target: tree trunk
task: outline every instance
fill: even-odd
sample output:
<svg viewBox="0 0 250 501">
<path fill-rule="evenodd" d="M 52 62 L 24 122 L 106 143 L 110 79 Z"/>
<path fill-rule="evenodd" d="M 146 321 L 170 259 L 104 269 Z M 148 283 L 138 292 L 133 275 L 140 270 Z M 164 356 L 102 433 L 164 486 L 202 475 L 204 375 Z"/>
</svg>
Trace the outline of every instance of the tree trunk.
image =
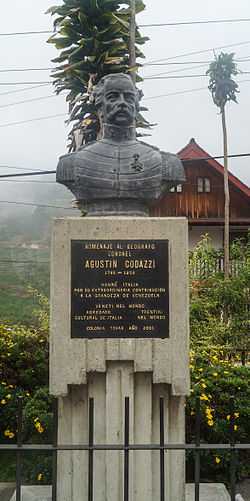
<svg viewBox="0 0 250 501">
<path fill-rule="evenodd" d="M 230 217 L 230 197 L 229 192 L 228 169 L 228 147 L 227 132 L 225 110 L 224 106 L 221 111 L 222 117 L 223 138 L 224 148 L 224 194 L 225 198 L 224 221 L 224 274 L 225 278 L 229 278 L 229 239 Z"/>
<path fill-rule="evenodd" d="M 136 51 L 135 47 L 136 27 L 136 0 L 130 0 L 131 17 L 130 18 L 130 36 L 129 57 L 129 62 L 130 68 L 134 68 L 136 64 Z M 135 70 L 131 72 L 131 77 L 135 84 L 136 80 L 136 72 Z"/>
</svg>

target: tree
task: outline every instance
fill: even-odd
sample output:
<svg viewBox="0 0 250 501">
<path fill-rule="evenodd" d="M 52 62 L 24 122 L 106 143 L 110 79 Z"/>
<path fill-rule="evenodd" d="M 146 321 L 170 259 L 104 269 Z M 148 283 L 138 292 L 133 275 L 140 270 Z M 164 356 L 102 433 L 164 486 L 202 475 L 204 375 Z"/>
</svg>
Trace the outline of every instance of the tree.
<svg viewBox="0 0 250 501">
<path fill-rule="evenodd" d="M 54 22 L 54 28 L 56 32 L 48 41 L 61 51 L 59 56 L 53 60 L 57 65 L 52 75 L 55 79 L 54 83 L 57 93 L 68 90 L 67 100 L 69 104 L 69 122 L 75 122 L 70 135 L 70 151 L 76 149 L 77 143 L 81 145 L 93 140 L 98 136 L 99 128 L 99 122 L 94 104 L 91 100 L 91 93 L 93 86 L 104 76 L 111 73 L 127 72 L 135 72 L 141 64 L 137 64 L 131 68 L 131 58 L 130 48 L 131 36 L 130 21 L 133 16 L 144 10 L 145 6 L 142 0 L 134 0 L 130 7 L 130 0 L 63 0 L 63 5 L 51 7 L 48 11 L 53 16 L 57 16 Z M 135 35 L 134 46 L 136 59 L 145 57 L 138 47 L 146 42 L 147 38 L 141 35 L 137 26 L 135 26 Z M 139 126 L 150 126 L 140 114 L 139 119 Z M 81 136 L 79 141 L 76 136 Z M 141 79 L 137 75 L 137 80 Z M 125 3 L 126 7 L 122 7 Z"/>
<path fill-rule="evenodd" d="M 229 235 L 230 213 L 230 200 L 228 176 L 228 143 L 226 119 L 226 111 L 225 113 L 226 104 L 231 101 L 237 103 L 236 94 L 239 92 L 237 83 L 232 78 L 232 76 L 236 76 L 239 72 L 234 61 L 234 53 L 229 54 L 221 52 L 210 65 L 207 74 L 210 79 L 208 87 L 212 95 L 213 100 L 215 104 L 220 110 L 222 120 L 224 159 L 224 190 L 225 198 L 224 221 L 224 270 L 225 278 L 229 278 Z"/>
</svg>

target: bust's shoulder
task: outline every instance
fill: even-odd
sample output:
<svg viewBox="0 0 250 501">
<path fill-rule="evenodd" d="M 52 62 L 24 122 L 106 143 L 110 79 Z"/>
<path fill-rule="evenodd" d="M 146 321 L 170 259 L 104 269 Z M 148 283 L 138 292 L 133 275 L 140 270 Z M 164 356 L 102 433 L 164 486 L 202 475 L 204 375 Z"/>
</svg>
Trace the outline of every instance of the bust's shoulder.
<svg viewBox="0 0 250 501">
<path fill-rule="evenodd" d="M 160 149 L 159 148 L 155 146 L 140 140 L 136 140 L 136 144 L 139 145 L 140 145 L 140 147 L 146 150 L 152 150 L 156 152 L 160 153 Z"/>
<path fill-rule="evenodd" d="M 175 180 L 179 182 L 179 183 L 184 182 L 185 182 L 186 178 L 186 177 L 183 165 L 181 161 L 178 157 L 177 155 L 167 152 L 161 151 L 163 166 L 163 168 L 164 176 L 166 180 Z"/>
</svg>

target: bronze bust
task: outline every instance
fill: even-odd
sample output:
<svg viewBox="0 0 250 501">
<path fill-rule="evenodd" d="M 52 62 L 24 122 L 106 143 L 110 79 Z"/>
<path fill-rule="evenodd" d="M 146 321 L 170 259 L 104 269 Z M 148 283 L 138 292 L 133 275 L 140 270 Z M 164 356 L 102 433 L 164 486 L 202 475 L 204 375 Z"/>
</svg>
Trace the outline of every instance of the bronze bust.
<svg viewBox="0 0 250 501">
<path fill-rule="evenodd" d="M 135 125 L 136 117 L 139 107 L 139 92 L 129 76 L 124 74 L 111 74 L 101 79 L 95 89 L 93 97 L 101 120 L 103 131 L 103 137 L 99 141 L 95 141 L 84 146 L 74 153 L 62 156 L 59 161 L 57 172 L 57 181 L 69 188 L 76 198 L 78 207 L 90 216 L 111 215 L 125 215 L 148 216 L 150 206 L 172 187 L 185 181 L 184 169 L 180 160 L 174 155 L 160 151 L 159 149 L 136 139 L 136 129 Z"/>
</svg>

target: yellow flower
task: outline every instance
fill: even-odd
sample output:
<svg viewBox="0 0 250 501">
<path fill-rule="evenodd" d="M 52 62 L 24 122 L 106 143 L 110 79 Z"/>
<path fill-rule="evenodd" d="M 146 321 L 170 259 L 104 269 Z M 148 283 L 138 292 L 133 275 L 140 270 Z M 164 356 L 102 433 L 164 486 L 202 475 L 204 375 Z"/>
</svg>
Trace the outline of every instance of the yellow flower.
<svg viewBox="0 0 250 501">
<path fill-rule="evenodd" d="M 215 371 L 212 375 L 215 377 L 219 376 L 218 375 L 217 371 L 216 373 Z"/>
<path fill-rule="evenodd" d="M 14 438 L 15 434 L 9 430 L 8 429 L 4 431 L 4 436 L 10 439 Z"/>
<path fill-rule="evenodd" d="M 235 412 L 234 415 L 236 419 L 239 418 L 240 415 L 239 412 Z"/>
<path fill-rule="evenodd" d="M 11 399 L 11 394 L 7 394 L 6 397 L 7 399 Z"/>
<path fill-rule="evenodd" d="M 217 456 L 216 455 L 215 460 L 216 464 L 220 464 L 221 460 L 221 458 Z"/>
<path fill-rule="evenodd" d="M 41 473 L 40 472 L 37 476 L 37 480 L 40 481 L 43 479 L 43 474 Z"/>
<path fill-rule="evenodd" d="M 4 399 L 2 399 L 1 402 L 2 405 L 5 405 L 6 404 L 6 400 Z"/>
<path fill-rule="evenodd" d="M 198 370 L 199 372 L 203 372 L 203 368 L 199 368 Z"/>
<path fill-rule="evenodd" d="M 208 398 L 204 393 L 200 396 L 200 400 L 204 401 L 208 401 Z"/>
<path fill-rule="evenodd" d="M 228 375 L 229 373 L 229 371 L 224 371 L 224 375 Z"/>
<path fill-rule="evenodd" d="M 44 429 L 41 423 L 39 421 L 37 417 L 35 421 L 34 419 L 34 424 L 36 429 L 38 432 L 38 433 L 42 434 L 44 431 Z"/>
<path fill-rule="evenodd" d="M 226 418 L 229 422 L 231 418 L 231 415 L 227 415 Z"/>
<path fill-rule="evenodd" d="M 215 424 L 214 423 L 213 419 L 209 419 L 207 422 L 210 427 L 211 427 Z"/>
<path fill-rule="evenodd" d="M 235 423 L 234 427 L 234 431 L 237 431 L 238 429 L 238 427 Z"/>
<path fill-rule="evenodd" d="M 212 360 L 216 362 L 217 360 L 218 362 L 218 357 L 214 355 L 213 357 L 212 355 Z"/>
<path fill-rule="evenodd" d="M 204 382 L 203 384 L 202 382 L 201 387 L 205 389 L 207 386 Z"/>
</svg>

